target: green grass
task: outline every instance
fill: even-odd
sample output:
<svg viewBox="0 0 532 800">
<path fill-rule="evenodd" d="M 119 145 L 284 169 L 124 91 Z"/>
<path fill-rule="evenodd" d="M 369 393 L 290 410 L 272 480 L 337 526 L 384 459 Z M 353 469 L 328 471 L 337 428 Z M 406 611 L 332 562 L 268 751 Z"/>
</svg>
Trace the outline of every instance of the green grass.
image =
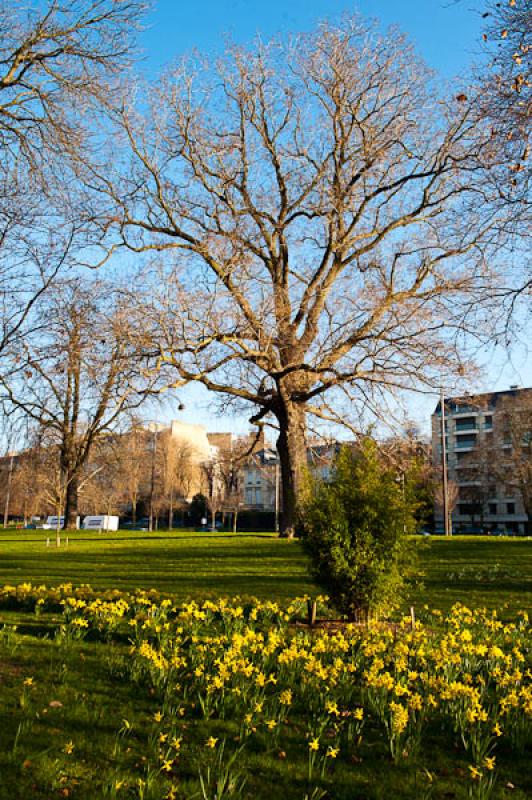
<svg viewBox="0 0 532 800">
<path fill-rule="evenodd" d="M 39 531 L 0 531 L 0 585 L 28 582 L 53 586 L 66 581 L 78 585 L 87 583 L 98 589 L 115 588 L 121 589 L 152 588 L 172 594 L 178 599 L 241 595 L 283 601 L 317 591 L 308 576 L 306 559 L 298 542 L 283 540 L 271 534 L 244 534 L 178 532 L 150 534 L 143 532 L 119 532 L 115 534 L 101 534 L 90 532 L 69 532 L 68 547 L 55 548 L 53 531 L 50 547 L 46 547 L 46 533 Z M 501 608 L 507 604 L 510 612 L 529 606 L 532 587 L 532 540 L 515 538 L 457 537 L 447 540 L 442 537 L 412 540 L 419 551 L 420 576 L 423 586 L 411 590 L 407 603 L 417 606 L 427 603 L 446 610 L 457 600 L 469 605 Z"/>
<path fill-rule="evenodd" d="M 126 589 L 152 588 L 175 595 L 178 599 L 237 594 L 286 600 L 313 590 L 307 572 L 305 559 L 298 543 L 280 539 L 271 534 L 240 534 L 179 532 L 151 534 L 125 531 L 112 534 L 85 532 L 69 532 L 68 543 L 56 548 L 52 531 L 50 547 L 46 547 L 46 535 L 40 531 L 0 532 L 0 584 L 28 582 L 53 585 L 68 581 L 77 585 L 88 583 L 97 589 L 110 588 Z"/>
<path fill-rule="evenodd" d="M 124 680 L 115 665 L 129 653 L 125 642 L 83 641 L 65 645 L 53 639 L 58 616 L 0 611 L 0 622 L 17 622 L 18 633 L 0 635 L 0 800 L 52 800 L 56 798 L 140 800 L 143 792 L 137 781 L 146 779 L 154 731 L 153 715 L 162 700 L 148 688 Z M 178 599 L 252 595 L 285 603 L 295 596 L 318 591 L 308 577 L 305 557 L 299 543 L 281 540 L 270 534 L 168 533 L 120 532 L 114 535 L 72 531 L 61 548 L 47 546 L 44 531 L 0 531 L 0 584 L 90 584 L 96 589 L 156 588 Z M 435 536 L 429 540 L 417 539 L 423 585 L 411 589 L 406 605 L 413 604 L 421 613 L 424 603 L 445 610 L 458 600 L 468 605 L 496 608 L 510 618 L 520 608 L 530 608 L 532 585 L 532 540 L 455 537 L 450 541 Z M 468 797 L 468 759 L 451 741 L 443 743 L 440 730 L 428 734 L 425 750 L 416 764 L 393 766 L 370 726 L 354 762 L 337 763 L 333 779 L 325 776 L 326 800 L 408 800 Z M 287 757 L 263 748 L 245 755 L 248 780 L 242 799 L 271 800 L 281 785 L 283 800 L 304 800 L 307 792 L 305 755 L 300 755 L 303 730 L 295 728 L 286 741 Z M 503 749 L 494 798 L 524 800 L 532 790 L 528 768 L 530 753 L 519 756 Z M 186 763 L 197 764 L 205 760 L 202 744 L 211 734 L 232 743 L 237 731 L 230 721 L 195 719 L 185 736 L 191 741 Z M 180 774 L 178 800 L 198 798 L 197 766 Z M 27 691 L 30 705 L 22 709 L 23 679 L 32 675 L 36 687 Z M 134 734 L 122 741 L 117 733 L 124 717 L 134 725 Z M 164 800 L 156 780 L 144 800 Z M 128 787 L 115 792 L 115 782 L 127 776 Z M 435 774 L 432 792 L 424 768 Z M 67 753 L 69 741 L 74 743 L 74 753 Z"/>
</svg>

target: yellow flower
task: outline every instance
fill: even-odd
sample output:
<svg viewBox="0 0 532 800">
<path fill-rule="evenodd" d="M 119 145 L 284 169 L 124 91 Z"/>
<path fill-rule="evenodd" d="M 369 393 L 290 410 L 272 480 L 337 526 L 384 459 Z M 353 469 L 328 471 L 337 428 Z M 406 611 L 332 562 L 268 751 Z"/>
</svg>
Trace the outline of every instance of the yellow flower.
<svg viewBox="0 0 532 800">
<path fill-rule="evenodd" d="M 153 720 L 156 722 L 160 722 L 163 718 L 163 713 L 160 711 L 156 711 L 153 716 Z"/>
<path fill-rule="evenodd" d="M 469 769 L 472 780 L 476 780 L 482 777 L 482 773 L 476 766 L 470 765 L 469 764 Z"/>
<path fill-rule="evenodd" d="M 65 745 L 63 749 L 63 752 L 68 755 L 72 754 L 74 750 L 74 745 L 72 741 L 68 741 Z"/>
<path fill-rule="evenodd" d="M 277 721 L 275 719 L 271 719 L 266 722 L 266 725 L 270 731 L 274 729 L 277 725 Z"/>
<path fill-rule="evenodd" d="M 352 712 L 353 714 L 354 719 L 359 720 L 359 721 L 363 719 L 364 713 L 364 712 L 363 708 L 357 708 Z"/>
<path fill-rule="evenodd" d="M 218 741 L 218 738 L 212 736 L 206 741 L 206 746 L 212 749 L 214 749 Z"/>
<path fill-rule="evenodd" d="M 485 767 L 488 771 L 492 771 L 494 769 L 495 765 L 495 757 L 485 757 L 484 761 L 484 765 Z"/>
<path fill-rule="evenodd" d="M 502 730 L 499 724 L 500 723 L 495 723 L 494 728 L 493 726 L 492 732 L 496 735 L 494 736 L 500 737 L 502 734 Z"/>
<path fill-rule="evenodd" d="M 318 751 L 319 749 L 319 740 L 320 739 L 316 738 L 309 742 L 309 749 L 312 751 Z"/>
<path fill-rule="evenodd" d="M 409 717 L 408 710 L 400 704 L 392 701 L 390 704 L 390 709 L 392 713 L 392 730 L 394 734 L 398 735 L 402 733 L 407 726 Z"/>
<path fill-rule="evenodd" d="M 339 751 L 339 749 L 337 748 L 329 747 L 327 751 L 326 756 L 332 758 L 336 758 Z"/>
<path fill-rule="evenodd" d="M 28 677 L 24 679 L 23 685 L 26 686 L 32 686 L 34 682 L 34 681 L 33 677 Z"/>
<path fill-rule="evenodd" d="M 180 749 L 182 740 L 182 737 L 176 738 L 178 737 L 174 737 L 171 742 L 172 747 L 176 750 L 176 751 Z"/>
<path fill-rule="evenodd" d="M 172 770 L 173 762 L 172 760 L 165 760 L 161 766 L 161 770 L 163 770 L 167 772 L 169 772 Z"/>
</svg>

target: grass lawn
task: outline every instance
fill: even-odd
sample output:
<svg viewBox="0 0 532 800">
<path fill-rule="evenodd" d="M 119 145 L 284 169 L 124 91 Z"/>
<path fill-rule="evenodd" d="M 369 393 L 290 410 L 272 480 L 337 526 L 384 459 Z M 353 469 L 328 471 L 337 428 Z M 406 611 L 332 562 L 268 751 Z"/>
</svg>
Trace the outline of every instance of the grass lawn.
<svg viewBox="0 0 532 800">
<path fill-rule="evenodd" d="M 76 585 L 89 584 L 98 589 L 115 588 L 125 590 L 154 588 L 171 594 L 179 599 L 242 595 L 284 602 L 298 596 L 317 592 L 308 576 L 305 557 L 298 542 L 282 540 L 272 534 L 167 532 L 153 534 L 126 531 L 113 534 L 101 534 L 90 532 L 69 532 L 69 544 L 58 549 L 53 545 L 54 533 L 50 531 L 51 547 L 46 547 L 46 532 L 6 530 L 0 532 L 0 585 L 27 582 L 54 586 L 68 581 Z M 427 603 L 446 610 L 457 600 L 469 605 L 500 609 L 507 605 L 510 611 L 530 607 L 532 588 L 532 540 L 516 538 L 465 537 L 412 539 L 419 552 L 420 578 L 422 586 L 411 589 L 407 604 L 422 605 Z"/>
<path fill-rule="evenodd" d="M 95 615 L 86 640 L 76 639 L 76 628 L 56 612 L 37 615 L 24 609 L 0 609 L 0 800 L 54 800 L 65 796 L 78 800 L 193 800 L 252 800 L 425 800 L 481 798 L 480 783 L 472 781 L 469 768 L 474 761 L 450 726 L 437 718 L 425 727 L 419 751 L 394 763 L 387 748 L 383 725 L 371 705 L 365 711 L 365 725 L 361 739 L 343 743 L 334 763 L 323 754 L 346 732 L 335 734 L 334 714 L 324 728 L 312 781 L 308 778 L 310 722 L 319 726 L 318 695 L 297 695 L 306 684 L 306 672 L 292 674 L 294 709 L 288 724 L 282 720 L 272 734 L 267 727 L 270 706 L 286 679 L 286 668 L 265 658 L 260 669 L 279 676 L 279 684 L 265 689 L 265 708 L 253 718 L 256 729 L 241 752 L 242 712 L 235 710 L 229 693 L 215 712 L 204 711 L 197 684 L 203 679 L 180 675 L 162 684 L 155 673 L 138 674 L 127 641 L 131 627 L 100 628 Z M 285 608 L 292 598 L 317 591 L 308 578 L 305 559 L 299 544 L 260 534 L 120 532 L 116 534 L 70 532 L 68 547 L 47 547 L 43 531 L 0 531 L 0 584 L 91 584 L 96 590 L 151 588 L 173 595 L 177 601 L 239 595 L 277 601 Z M 530 609 L 532 593 L 532 540 L 453 537 L 452 542 L 436 537 L 418 541 L 423 586 L 413 588 L 405 605 L 413 604 L 423 617 L 423 605 L 448 610 L 455 601 L 497 609 L 502 617 L 513 620 L 518 609 Z M 489 728 L 497 761 L 492 798 L 522 800 L 532 795 L 530 740 L 519 752 L 505 737 L 496 741 Z M 165 627 L 152 619 L 144 640 L 158 647 Z M 350 699 L 332 684 L 340 705 L 364 703 L 360 687 Z M 532 643 L 525 637 L 521 646 L 526 662 L 511 669 L 531 670 Z M 493 669 L 485 658 L 473 662 L 465 660 L 464 672 Z M 181 641 L 188 659 L 195 659 L 194 632 Z M 310 653 L 314 634 L 297 633 Z M 166 646 L 170 648 L 179 622 L 173 621 Z M 182 740 L 179 753 L 166 747 L 176 737 Z M 248 703 L 250 710 L 261 692 L 255 686 Z M 252 681 L 243 680 L 238 691 L 245 695 Z M 218 740 L 212 750 L 205 745 L 210 736 Z M 525 680 L 514 674 L 511 688 Z M 271 623 L 257 626 L 267 635 Z M 224 779 L 234 786 L 220 790 Z M 139 619 L 151 620 L 140 608 Z M 326 680 L 322 703 L 329 696 Z M 260 664 L 260 653 L 248 657 Z M 220 620 L 211 623 L 220 634 Z M 482 644 L 482 631 L 473 638 Z M 228 767 L 230 753 L 238 754 Z M 216 670 L 214 657 L 208 669 Z M 337 657 L 333 646 L 330 663 Z"/>
</svg>

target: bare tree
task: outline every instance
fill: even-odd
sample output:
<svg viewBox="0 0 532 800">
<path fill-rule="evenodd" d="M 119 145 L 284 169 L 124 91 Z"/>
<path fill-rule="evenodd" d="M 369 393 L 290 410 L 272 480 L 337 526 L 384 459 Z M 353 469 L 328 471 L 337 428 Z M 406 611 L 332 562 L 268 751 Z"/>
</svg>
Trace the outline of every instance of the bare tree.
<svg viewBox="0 0 532 800">
<path fill-rule="evenodd" d="M 486 23 L 483 37 L 488 53 L 488 66 L 480 74 L 485 92 L 481 108 L 495 126 L 494 131 L 500 138 L 500 142 L 509 159 L 514 176 L 513 185 L 517 185 L 520 174 L 530 172 L 529 157 L 530 122 L 532 113 L 532 11 L 527 0 L 511 0 L 504 2 L 488 0 L 483 17 Z"/>
<path fill-rule="evenodd" d="M 459 487 L 455 481 L 448 479 L 447 484 L 447 511 L 449 518 L 449 530 L 452 534 L 452 515 L 457 506 L 460 495 Z M 441 474 L 441 470 L 437 470 L 434 481 L 434 496 L 435 506 L 440 509 L 443 516 L 445 506 Z M 444 530 L 446 530 L 445 523 Z"/>
<path fill-rule="evenodd" d="M 204 493 L 208 500 L 211 519 L 211 528 L 214 530 L 216 526 L 216 514 L 222 510 L 224 501 L 224 492 L 225 488 L 221 473 L 221 466 L 220 461 L 217 455 L 213 455 L 208 461 L 204 461 L 201 465 L 204 489 Z"/>
<path fill-rule="evenodd" d="M 0 0 L 0 356 L 23 336 L 33 306 L 58 273 L 71 264 L 74 252 L 96 243 L 87 194 L 76 190 L 68 157 L 75 151 L 77 160 L 87 159 L 92 148 L 90 140 L 93 101 L 102 95 L 108 97 L 117 89 L 117 76 L 130 62 L 133 49 L 133 38 L 145 4 L 136 0 L 56 0 L 30 5 L 14 1 Z"/>
<path fill-rule="evenodd" d="M 135 417 L 127 421 L 127 427 L 122 434 L 113 438 L 113 459 L 114 481 L 120 492 L 123 505 L 131 508 L 132 522 L 137 522 L 137 507 L 141 498 L 147 496 L 150 476 L 150 452 L 148 446 L 148 432 L 143 428 L 139 419 Z"/>
<path fill-rule="evenodd" d="M 244 474 L 243 470 L 245 463 L 250 459 L 250 452 L 253 448 L 253 443 L 246 437 L 231 440 L 231 447 L 221 449 L 217 457 L 218 473 L 221 484 L 222 502 L 223 510 L 229 512 L 232 516 L 232 529 L 235 534 L 237 530 L 238 514 L 244 502 Z"/>
<path fill-rule="evenodd" d="M 194 454 L 192 446 L 188 442 L 177 439 L 169 431 L 163 435 L 160 448 L 160 457 L 162 469 L 162 481 L 161 492 L 165 499 L 168 511 L 168 528 L 172 530 L 174 523 L 174 513 L 177 505 L 183 506 L 184 501 L 189 497 L 194 478 L 194 473 L 198 471 L 198 467 L 194 463 Z"/>
<path fill-rule="evenodd" d="M 494 442 L 494 448 L 486 455 L 487 469 L 491 480 L 505 486 L 511 495 L 520 497 L 524 511 L 528 518 L 528 528 L 532 520 L 532 389 L 520 391 L 514 395 L 510 393 L 502 399 L 497 421 L 500 431 L 499 440 Z"/>
<path fill-rule="evenodd" d="M 64 495 L 65 528 L 76 524 L 79 482 L 94 445 L 105 433 L 118 425 L 122 416 L 140 406 L 146 395 L 139 390 L 149 388 L 127 336 L 127 312 L 105 284 L 73 280 L 56 285 L 38 306 L 37 335 L 26 338 L 23 348 L 12 360 L 9 372 L 1 379 L 5 402 L 25 414 L 46 433 L 48 448 L 55 447 L 59 457 L 59 473 L 63 489 L 55 494 Z"/>
<path fill-rule="evenodd" d="M 532 116 L 532 11 L 528 0 L 487 0 L 483 14 L 485 53 L 487 60 L 477 70 L 477 78 L 482 89 L 479 99 L 478 112 L 489 124 L 494 149 L 497 154 L 497 168 L 491 171 L 496 188 L 495 202 L 507 206 L 511 211 L 504 223 L 512 234 L 511 246 L 506 254 L 507 261 L 514 261 L 516 267 L 510 273 L 510 280 L 501 286 L 495 297 L 498 308 L 494 306 L 495 311 L 507 313 L 509 323 L 517 323 L 521 315 L 515 313 L 519 308 L 526 315 L 529 310 L 529 300 L 532 289 L 532 266 L 530 258 L 532 211 L 530 191 L 532 174 L 531 146 L 530 135 Z"/>
<path fill-rule="evenodd" d="M 431 75 L 399 33 L 384 37 L 362 22 L 347 18 L 337 26 L 322 24 L 315 33 L 246 50 L 233 46 L 216 66 L 187 62 L 150 89 L 150 106 L 145 115 L 125 103 L 112 114 L 132 155 L 126 170 L 91 170 L 85 180 L 114 203 L 115 244 L 136 253 L 156 253 L 160 270 L 140 311 L 140 326 L 160 369 L 173 371 L 172 386 L 196 380 L 225 397 L 254 408 L 252 423 L 272 422 L 277 428 L 284 500 L 281 527 L 284 535 L 293 536 L 303 464 L 308 415 L 345 422 L 335 410 L 339 395 L 377 408 L 384 389 L 440 386 L 442 372 L 464 369 L 463 332 L 470 326 L 480 336 L 477 302 L 488 281 L 487 255 L 494 242 L 494 215 L 505 213 L 491 204 L 485 173 L 492 160 L 491 140 L 475 113 L 476 97 L 440 98 Z"/>
</svg>

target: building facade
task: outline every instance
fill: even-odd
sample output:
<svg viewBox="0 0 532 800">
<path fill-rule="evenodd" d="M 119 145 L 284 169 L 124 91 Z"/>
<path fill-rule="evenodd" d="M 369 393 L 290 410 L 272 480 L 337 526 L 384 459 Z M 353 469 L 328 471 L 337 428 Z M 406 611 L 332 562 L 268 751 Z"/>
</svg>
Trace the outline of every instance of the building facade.
<svg viewBox="0 0 532 800">
<path fill-rule="evenodd" d="M 509 390 L 476 395 L 448 398 L 444 402 L 445 440 L 447 455 L 448 499 L 453 531 L 466 533 L 497 532 L 513 534 L 530 533 L 530 508 L 532 485 L 532 389 L 513 387 Z M 441 475 L 443 467 L 442 446 L 442 410 L 439 402 L 432 417 L 432 444 L 434 468 Z M 442 532 L 444 527 L 442 505 L 438 503 L 435 508 L 436 532 Z"/>
</svg>

